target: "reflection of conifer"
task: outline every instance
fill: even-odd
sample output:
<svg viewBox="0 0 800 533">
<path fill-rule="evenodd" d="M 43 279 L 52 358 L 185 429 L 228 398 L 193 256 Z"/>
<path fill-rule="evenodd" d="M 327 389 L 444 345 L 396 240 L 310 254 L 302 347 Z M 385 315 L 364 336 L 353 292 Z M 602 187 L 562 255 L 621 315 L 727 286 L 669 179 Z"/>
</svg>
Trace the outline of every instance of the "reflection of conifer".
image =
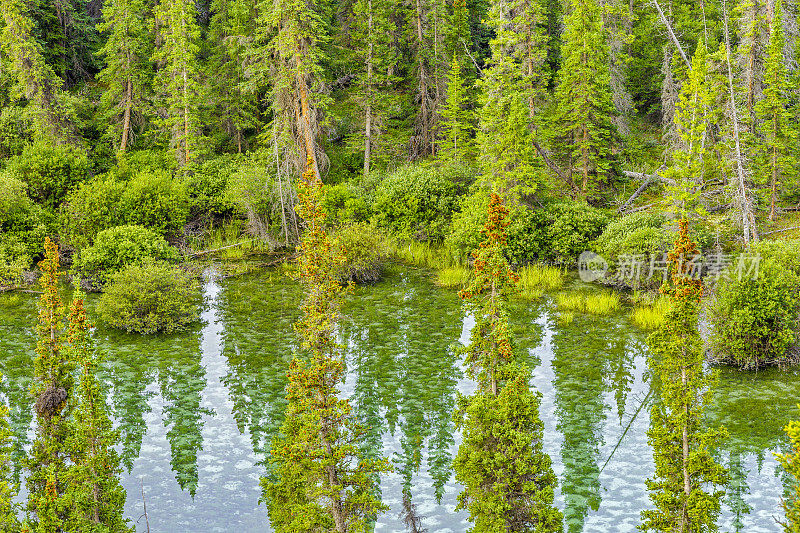
<svg viewBox="0 0 800 533">
<path fill-rule="evenodd" d="M 517 279 L 503 255 L 506 244 L 507 210 L 498 195 L 492 194 L 487 221 L 483 230 L 485 239 L 474 255 L 474 277 L 468 288 L 461 292 L 475 318 L 470 343 L 464 350 L 467 374 L 479 383 L 475 394 L 459 398 L 459 406 L 456 412 L 457 425 L 463 432 L 463 441 L 454 462 L 457 481 L 464 485 L 464 491 L 460 494 L 458 507 L 469 510 L 471 519 L 475 522 L 474 532 L 525 531 L 553 532 L 562 530 L 562 515 L 553 505 L 556 478 L 552 470 L 550 457 L 542 450 L 543 424 L 539 417 L 540 396 L 531 391 L 529 385 L 530 374 L 526 366 L 516 360 L 505 305 L 507 294 Z"/>
<path fill-rule="evenodd" d="M 66 442 L 69 430 L 70 396 L 72 390 L 71 365 L 63 350 L 64 307 L 58 293 L 59 259 L 57 246 L 48 238 L 45 243 L 45 259 L 39 263 L 42 274 L 40 281 L 43 292 L 40 300 L 39 313 L 38 339 L 34 367 L 34 382 L 32 391 L 36 400 L 36 435 L 26 464 L 30 472 L 27 479 L 28 495 L 28 509 L 33 515 L 37 531 L 46 532 L 58 531 L 64 527 L 66 503 L 65 498 L 66 487 L 65 482 L 68 465 L 68 452 Z"/>
<path fill-rule="evenodd" d="M 0 532 L 19 531 L 19 522 L 16 515 L 17 505 L 13 500 L 16 495 L 18 487 L 12 480 L 13 469 L 12 454 L 13 450 L 12 443 L 12 434 L 8 420 L 9 408 L 0 403 Z"/>
<path fill-rule="evenodd" d="M 786 521 L 783 525 L 785 530 L 790 533 L 796 533 L 800 532 L 800 422 L 796 421 L 791 421 L 784 429 L 789 437 L 792 447 L 789 453 L 776 456 L 779 462 L 789 476 L 790 482 L 788 493 L 788 499 L 783 501 L 783 506 L 785 513 Z"/>
<path fill-rule="evenodd" d="M 654 405 L 651 411 L 651 424 L 648 435 L 655 459 L 655 476 L 646 482 L 655 509 L 642 511 L 642 529 L 648 531 L 694 532 L 716 530 L 715 522 L 720 510 L 721 490 L 707 491 L 709 486 L 718 487 L 726 483 L 726 470 L 712 457 L 712 452 L 724 435 L 724 430 L 702 430 L 701 423 L 704 407 L 710 399 L 716 376 L 705 372 L 702 344 L 697 327 L 702 291 L 701 280 L 692 278 L 689 261 L 698 254 L 697 244 L 689 237 L 687 220 L 680 220 L 679 233 L 669 257 L 671 264 L 671 284 L 661 290 L 671 298 L 672 306 L 666 317 L 664 326 L 650 337 L 649 342 L 653 354 L 651 362 L 660 385 L 661 402 Z"/>
<path fill-rule="evenodd" d="M 365 531 L 369 522 L 381 511 L 386 509 L 375 496 L 373 487 L 379 473 L 388 470 L 387 461 L 367 458 L 358 447 L 367 430 L 354 419 L 349 402 L 337 397 L 345 372 L 341 350 L 333 338 L 342 289 L 334 277 L 335 268 L 342 260 L 334 253 L 334 246 L 323 227 L 325 215 L 321 205 L 322 184 L 313 171 L 313 163 L 309 161 L 299 193 L 298 213 L 307 222 L 300 249 L 299 272 L 306 296 L 302 306 L 302 316 L 295 326 L 307 359 L 294 358 L 289 369 L 286 416 L 279 436 L 273 443 L 271 462 L 275 467 L 275 480 L 264 478 L 262 482 L 272 526 L 278 532 L 326 531 L 344 533 Z"/>
<path fill-rule="evenodd" d="M 123 514 L 125 492 L 119 482 L 121 470 L 119 457 L 114 448 L 119 438 L 119 432 L 114 430 L 108 414 L 104 393 L 96 376 L 96 358 L 82 298 L 75 298 L 70 308 L 69 319 L 69 350 L 71 358 L 78 364 L 80 378 L 75 394 L 76 398 L 74 428 L 67 440 L 73 465 L 66 474 L 71 504 L 71 512 L 67 527 L 70 531 L 113 532 L 127 531 Z"/>
</svg>

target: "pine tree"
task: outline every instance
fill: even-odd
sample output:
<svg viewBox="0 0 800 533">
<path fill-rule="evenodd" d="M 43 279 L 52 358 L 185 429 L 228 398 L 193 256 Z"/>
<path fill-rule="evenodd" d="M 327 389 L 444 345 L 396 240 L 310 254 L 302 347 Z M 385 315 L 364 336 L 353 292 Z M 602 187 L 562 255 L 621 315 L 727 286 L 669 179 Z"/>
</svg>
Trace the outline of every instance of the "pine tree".
<svg viewBox="0 0 800 533">
<path fill-rule="evenodd" d="M 535 192 L 540 180 L 530 122 L 529 108 L 527 107 L 525 86 L 518 64 L 499 48 L 494 50 L 489 68 L 484 71 L 484 76 L 479 82 L 481 105 L 476 143 L 478 147 L 478 161 L 493 188 L 512 198 L 516 198 L 522 194 Z"/>
<path fill-rule="evenodd" d="M 90 335 L 83 299 L 77 296 L 72 303 L 69 314 L 68 350 L 70 359 L 78 365 L 80 379 L 75 391 L 75 402 L 73 428 L 66 440 L 72 463 L 66 475 L 66 481 L 71 507 L 66 529 L 70 531 L 113 533 L 131 531 L 123 517 L 125 494 L 119 480 L 121 472 L 120 459 L 114 448 L 119 439 L 119 432 L 114 430 L 109 416 L 104 393 L 96 375 L 97 356 Z"/>
<path fill-rule="evenodd" d="M 48 533 L 65 529 L 66 509 L 68 504 L 66 483 L 69 464 L 69 452 L 66 445 L 70 430 L 73 381 L 71 375 L 73 366 L 64 349 L 64 306 L 58 293 L 59 263 L 58 247 L 48 237 L 45 242 L 45 259 L 39 263 L 42 274 L 40 281 L 43 293 L 40 300 L 38 334 L 32 393 L 36 399 L 36 435 L 27 460 L 28 511 L 35 517 L 35 532 Z"/>
<path fill-rule="evenodd" d="M 287 408 L 280 434 L 273 443 L 270 462 L 275 466 L 274 479 L 264 478 L 262 484 L 272 527 L 279 533 L 314 531 L 344 533 L 366 532 L 370 521 L 385 508 L 374 494 L 373 484 L 380 473 L 389 470 L 386 460 L 369 458 L 357 447 L 367 430 L 355 420 L 348 401 L 337 397 L 345 374 L 343 357 L 334 335 L 342 289 L 334 275 L 335 269 L 342 262 L 323 226 L 326 216 L 322 207 L 322 184 L 313 172 L 313 162 L 309 158 L 300 188 L 297 212 L 307 222 L 301 245 L 298 269 L 306 296 L 301 308 L 302 316 L 295 326 L 304 358 L 293 358 L 288 375 Z"/>
<path fill-rule="evenodd" d="M 665 175 L 676 182 L 676 187 L 672 191 L 679 209 L 683 214 L 696 208 L 698 192 L 706 181 L 707 165 L 706 157 L 707 147 L 710 143 L 706 139 L 709 122 L 708 116 L 713 94 L 709 88 L 708 71 L 708 56 L 705 45 L 701 40 L 692 59 L 692 67 L 687 81 L 683 84 L 674 115 L 676 131 L 679 140 L 678 147 L 673 152 L 673 164 Z"/>
<path fill-rule="evenodd" d="M 793 121 L 793 117 L 788 108 L 790 100 L 797 89 L 788 74 L 783 54 L 785 43 L 783 25 L 782 0 L 775 0 L 774 13 L 770 29 L 770 36 L 764 81 L 767 85 L 763 92 L 763 98 L 755 106 L 756 115 L 761 122 L 761 128 L 764 138 L 763 148 L 765 152 L 760 170 L 766 183 L 770 185 L 770 220 L 775 220 L 776 205 L 780 187 L 786 178 L 795 176 L 798 160 L 794 154 L 798 133 Z"/>
<path fill-rule="evenodd" d="M 699 255 L 696 244 L 689 237 L 687 219 L 681 219 L 677 238 L 669 257 L 671 265 L 671 284 L 661 290 L 671 298 L 672 305 L 663 326 L 648 339 L 652 351 L 651 364 L 660 388 L 661 400 L 652 407 L 648 440 L 653 449 L 655 464 L 655 476 L 645 482 L 655 509 L 642 511 L 641 530 L 649 531 L 684 533 L 716 530 L 716 523 L 724 490 L 707 491 L 710 486 L 719 488 L 727 482 L 727 472 L 711 455 L 726 434 L 722 429 L 702 430 L 703 412 L 711 397 L 716 376 L 704 371 L 704 351 L 697 327 L 702 294 L 702 282 L 695 278 L 692 265 Z"/>
<path fill-rule="evenodd" d="M 746 113 L 743 113 L 742 120 L 747 126 L 749 132 L 754 133 L 756 124 L 756 105 L 761 94 L 765 65 L 764 66 L 765 52 L 770 33 L 767 21 L 767 8 L 765 0 L 740 0 L 736 6 L 735 11 L 739 19 L 739 42 L 737 52 L 741 81 L 744 86 Z"/>
<path fill-rule="evenodd" d="M 353 18 L 351 24 L 354 50 L 362 69 L 356 80 L 356 99 L 363 112 L 364 128 L 351 138 L 350 142 L 363 146 L 364 162 L 364 175 L 369 175 L 374 152 L 387 112 L 388 99 L 386 92 L 396 78 L 391 74 L 393 65 L 396 61 L 391 44 L 391 35 L 389 21 L 391 4 L 385 0 L 357 0 L 353 9 Z"/>
<path fill-rule="evenodd" d="M 784 500 L 782 503 L 785 513 L 786 521 L 783 525 L 784 529 L 787 533 L 800 533 L 800 422 L 796 421 L 791 421 L 784 429 L 790 440 L 792 448 L 791 453 L 781 454 L 776 454 L 776 458 L 789 476 L 791 481 L 791 487 L 788 500 Z"/>
<path fill-rule="evenodd" d="M 492 193 L 481 248 L 474 253 L 474 277 L 469 286 L 460 293 L 475 318 L 469 344 L 463 350 L 467 375 L 477 382 L 477 391 L 471 396 L 459 396 L 455 417 L 457 428 L 462 430 L 463 440 L 454 461 L 456 480 L 464 486 L 457 509 L 467 509 L 475 526 L 470 530 L 476 533 L 504 531 L 521 532 L 562 532 L 562 515 L 553 505 L 556 478 L 551 467 L 551 458 L 542 450 L 543 424 L 539 416 L 540 395 L 531 391 L 529 385 L 530 373 L 525 365 L 516 360 L 505 304 L 508 293 L 517 280 L 504 255 L 508 212 L 499 196 Z"/>
<path fill-rule="evenodd" d="M 143 114 L 146 95 L 151 82 L 149 60 L 152 53 L 150 42 L 151 38 L 146 25 L 147 12 L 144 0 L 112 0 L 103 7 L 103 23 L 98 25 L 98 30 L 109 35 L 99 54 L 105 57 L 106 65 L 97 75 L 97 80 L 106 85 L 101 100 L 101 104 L 120 139 L 118 148 L 121 152 L 125 152 L 131 139 L 132 122 Z"/>
<path fill-rule="evenodd" d="M 555 137 L 554 148 L 571 176 L 577 173 L 578 181 L 575 185 L 584 197 L 594 194 L 600 185 L 609 181 L 617 173 L 614 153 L 618 144 L 618 134 L 612 120 L 614 112 L 610 85 L 609 50 L 602 22 L 602 11 L 595 0 L 575 0 L 572 4 L 572 10 L 565 18 L 564 42 L 562 50 L 563 60 L 555 93 L 555 111 L 551 135 Z"/>
<path fill-rule="evenodd" d="M 163 109 L 160 113 L 163 125 L 171 134 L 171 147 L 175 149 L 177 162 L 182 165 L 191 161 L 201 148 L 202 128 L 199 117 L 203 88 L 201 84 L 198 62 L 200 30 L 196 20 L 196 11 L 195 2 L 191 0 L 162 0 L 155 6 L 155 24 L 160 36 L 160 44 L 153 53 L 153 59 L 159 68 L 154 82 L 155 92 L 162 102 Z"/>
<path fill-rule="evenodd" d="M 446 104 L 441 112 L 441 139 L 437 153 L 437 159 L 445 163 L 470 160 L 471 151 L 469 134 L 470 112 L 464 108 L 467 100 L 465 82 L 461 72 L 461 67 L 458 59 L 454 57 L 448 78 L 447 97 Z"/>
<path fill-rule="evenodd" d="M 4 23 L 0 37 L 2 41 L 2 50 L 9 60 L 3 63 L 15 79 L 14 92 L 16 96 L 26 98 L 31 104 L 31 112 L 36 134 L 42 138 L 52 142 L 62 143 L 74 141 L 74 129 L 70 112 L 61 105 L 63 98 L 62 83 L 46 60 L 43 54 L 44 50 L 36 38 L 34 21 L 30 15 L 23 0 L 0 0 L 0 6 Z"/>
<path fill-rule="evenodd" d="M 255 130 L 259 124 L 256 95 L 246 89 L 246 62 L 249 42 L 254 31 L 254 24 L 256 15 L 255 2 L 251 0 L 213 0 L 211 7 L 213 13 L 209 30 L 209 40 L 214 43 L 213 55 L 211 59 L 211 71 L 213 75 L 210 79 L 215 97 L 214 101 L 226 132 L 232 139 L 239 154 L 245 149 L 244 134 L 246 130 Z"/>
<path fill-rule="evenodd" d="M 322 17 L 325 7 L 324 3 L 316 3 L 311 0 L 262 0 L 258 5 L 258 17 L 254 45 L 248 54 L 252 64 L 249 68 L 253 89 L 259 91 L 269 88 L 271 105 L 273 114 L 272 141 L 276 146 L 276 153 L 284 154 L 283 160 L 289 160 L 299 172 L 310 157 L 315 175 L 320 178 L 320 162 L 321 150 L 318 145 L 318 115 L 327 106 L 327 99 L 323 93 L 322 78 L 323 45 L 329 40 Z"/>
</svg>

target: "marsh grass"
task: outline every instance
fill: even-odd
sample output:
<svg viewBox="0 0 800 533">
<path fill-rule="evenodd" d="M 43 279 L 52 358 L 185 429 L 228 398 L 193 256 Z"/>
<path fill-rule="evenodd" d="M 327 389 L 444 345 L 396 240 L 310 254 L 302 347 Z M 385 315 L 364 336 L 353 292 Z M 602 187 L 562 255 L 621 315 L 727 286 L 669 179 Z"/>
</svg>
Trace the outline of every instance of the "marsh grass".
<svg viewBox="0 0 800 533">
<path fill-rule="evenodd" d="M 210 250 L 214 250 L 210 255 L 219 260 L 228 261 L 239 261 L 244 259 L 251 254 L 269 250 L 258 239 L 254 239 L 243 232 L 243 221 L 237 220 L 232 220 L 210 230 L 206 244 L 206 249 Z"/>
<path fill-rule="evenodd" d="M 662 296 L 651 305 L 646 305 L 638 306 L 631 312 L 630 317 L 631 321 L 640 328 L 647 330 L 654 330 L 660 327 L 665 322 L 665 317 L 671 306 L 669 299 Z"/>
<path fill-rule="evenodd" d="M 584 313 L 592 315 L 608 315 L 618 311 L 621 307 L 621 303 L 619 295 L 610 291 L 600 291 L 591 293 L 586 292 L 560 293 L 556 295 L 556 301 L 559 310 L 563 312 L 571 311 Z"/>
<path fill-rule="evenodd" d="M 530 264 L 521 268 L 518 273 L 520 277 L 519 288 L 522 294 L 528 293 L 537 294 L 536 298 L 543 293 L 559 289 L 564 285 L 564 274 L 562 270 L 556 267 L 537 264 Z"/>
<path fill-rule="evenodd" d="M 574 320 L 574 313 L 570 311 L 561 311 L 557 313 L 557 317 L 559 324 L 563 325 L 567 325 L 571 324 Z"/>
<path fill-rule="evenodd" d="M 442 269 L 437 272 L 436 285 L 447 288 L 463 288 L 468 282 L 472 271 L 465 267 L 459 266 L 457 267 L 449 267 Z"/>
</svg>

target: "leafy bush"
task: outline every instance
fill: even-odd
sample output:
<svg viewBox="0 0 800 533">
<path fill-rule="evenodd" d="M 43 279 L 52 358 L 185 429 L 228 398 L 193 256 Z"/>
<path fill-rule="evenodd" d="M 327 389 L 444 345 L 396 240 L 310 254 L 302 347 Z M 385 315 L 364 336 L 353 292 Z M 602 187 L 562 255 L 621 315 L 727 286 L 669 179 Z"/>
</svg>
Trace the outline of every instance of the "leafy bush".
<svg viewBox="0 0 800 533">
<path fill-rule="evenodd" d="M 471 168 L 451 167 L 442 169 L 428 168 L 418 165 L 407 165 L 397 170 L 385 178 L 375 190 L 374 218 L 378 224 L 402 236 L 423 241 L 435 241 L 444 239 L 453 215 L 459 207 L 459 199 L 465 184 L 473 175 Z"/>
<path fill-rule="evenodd" d="M 383 272 L 387 255 L 380 233 L 370 226 L 365 224 L 355 224 L 344 227 L 335 233 L 337 251 L 346 259 L 339 269 L 336 276 L 342 281 L 352 281 L 358 283 L 371 283 L 379 280 Z"/>
<path fill-rule="evenodd" d="M 371 212 L 368 200 L 361 190 L 349 182 L 332 185 L 327 185 L 324 189 L 323 207 L 328 215 L 327 221 L 334 224 L 344 223 L 363 222 L 367 221 L 370 217 Z"/>
<path fill-rule="evenodd" d="M 569 203 L 557 204 L 548 208 L 548 215 L 549 223 L 547 229 L 549 255 L 553 259 L 563 262 L 573 263 L 582 252 L 590 248 L 590 243 L 600 236 L 609 221 L 605 213 L 584 203 Z"/>
<path fill-rule="evenodd" d="M 602 231 L 608 219 L 603 212 L 584 204 L 561 203 L 545 208 L 532 209 L 523 205 L 511 206 L 507 231 L 507 245 L 506 256 L 512 265 L 520 266 L 536 261 L 574 261 Z M 480 190 L 465 198 L 461 204 L 461 210 L 454 216 L 450 232 L 447 238 L 448 245 L 464 254 L 469 254 L 479 246 L 483 238 L 480 230 L 484 226 L 489 195 L 484 191 Z"/>
<path fill-rule="evenodd" d="M 125 189 L 119 201 L 119 209 L 125 224 L 144 226 L 153 230 L 166 237 L 180 235 L 189 215 L 189 196 L 185 186 L 172 178 L 167 171 L 142 172 L 126 184 Z"/>
<path fill-rule="evenodd" d="M 125 183 L 110 177 L 105 177 L 83 183 L 68 195 L 61 207 L 60 218 L 61 237 L 64 242 L 78 248 L 83 248 L 92 244 L 97 234 L 102 231 L 124 223 L 123 214 L 119 208 L 120 201 L 125 191 Z"/>
<path fill-rule="evenodd" d="M 141 174 L 151 174 L 163 172 L 171 173 L 177 168 L 177 163 L 173 153 L 165 150 L 139 150 L 121 154 L 116 165 L 111 168 L 108 173 L 110 178 L 123 181 L 128 181 Z"/>
<path fill-rule="evenodd" d="M 630 254 L 634 255 L 639 254 L 653 255 L 666 250 L 671 240 L 671 236 L 663 229 L 666 219 L 663 215 L 645 212 L 638 212 L 617 219 L 609 223 L 595 243 L 595 251 L 610 261 L 614 260 L 621 255 Z"/>
<path fill-rule="evenodd" d="M 182 180 L 189 194 L 190 208 L 190 213 L 193 218 L 199 216 L 222 217 L 230 216 L 236 208 L 235 204 L 226 194 L 228 183 L 228 176 L 236 171 L 239 167 L 241 158 L 219 157 L 199 164 L 192 164 L 185 169 L 186 177 Z"/>
<path fill-rule="evenodd" d="M 28 268 L 34 257 L 39 253 L 41 245 L 47 232 L 44 209 L 32 202 L 27 195 L 25 184 L 9 175 L 0 173 L 0 253 L 9 265 L 12 261 L 15 265 L 14 271 L 18 270 L 16 266 L 23 265 Z"/>
<path fill-rule="evenodd" d="M 129 225 L 116 227 L 99 232 L 93 245 L 81 251 L 75 265 L 77 270 L 86 278 L 91 281 L 93 288 L 102 288 L 107 282 L 111 275 L 132 264 L 139 264 L 149 259 L 167 260 L 177 260 L 179 256 L 178 252 L 173 248 L 157 233 L 147 228 Z"/>
<path fill-rule="evenodd" d="M 33 130 L 31 121 L 26 116 L 24 108 L 15 106 L 4 106 L 0 112 L 0 157 L 5 159 L 22 153 L 26 145 L 32 141 L 33 135 Z"/>
<path fill-rule="evenodd" d="M 146 334 L 180 331 L 193 322 L 199 320 L 199 308 L 201 297 L 197 280 L 192 276 L 169 264 L 162 262 L 147 261 L 141 264 L 131 264 L 112 276 L 110 285 L 99 301 L 97 311 L 101 321 L 111 327 L 131 332 Z"/>
<path fill-rule="evenodd" d="M 65 145 L 55 145 L 40 142 L 25 146 L 21 154 L 12 158 L 8 163 L 6 170 L 14 177 L 26 183 L 29 197 L 35 201 L 51 208 L 58 206 L 70 190 L 86 179 L 89 171 L 88 157 L 84 151 Z"/>
<path fill-rule="evenodd" d="M 511 206 L 509 216 L 510 224 L 507 229 L 507 242 L 506 257 L 512 265 L 521 266 L 547 256 L 547 216 L 543 210 L 533 210 L 523 206 Z M 446 239 L 448 246 L 459 251 L 463 256 L 467 256 L 477 249 L 484 238 L 481 232 L 486 219 L 489 197 L 486 191 L 480 190 L 462 199 L 460 211 L 454 216 L 450 231 Z"/>
<path fill-rule="evenodd" d="M 800 312 L 800 241 L 762 242 L 753 246 L 752 252 L 761 256 L 758 275 L 754 280 L 752 275 L 739 275 L 736 265 L 731 265 L 725 277 L 718 284 L 715 297 L 710 306 L 709 313 L 712 327 L 711 344 L 715 358 L 721 362 L 734 365 L 742 369 L 753 370 L 772 365 L 782 365 L 793 361 L 795 357 L 791 355 L 798 340 L 798 316 Z"/>
<path fill-rule="evenodd" d="M 0 235 L 0 291 L 19 285 L 22 280 L 22 276 L 24 271 L 31 267 L 32 262 L 32 258 L 28 251 L 27 246 L 13 234 Z"/>
</svg>

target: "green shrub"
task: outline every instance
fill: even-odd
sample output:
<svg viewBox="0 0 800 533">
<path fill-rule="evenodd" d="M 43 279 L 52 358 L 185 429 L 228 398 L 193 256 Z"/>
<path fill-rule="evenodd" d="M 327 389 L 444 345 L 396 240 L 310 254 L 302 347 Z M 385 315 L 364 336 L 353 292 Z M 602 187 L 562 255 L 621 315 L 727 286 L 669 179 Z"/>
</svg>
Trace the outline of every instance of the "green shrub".
<svg viewBox="0 0 800 533">
<path fill-rule="evenodd" d="M 651 255 L 665 251 L 673 238 L 663 227 L 667 220 L 663 215 L 645 212 L 639 212 L 618 218 L 610 223 L 596 241 L 594 248 L 596 252 L 608 260 L 613 261 L 621 255 L 628 254 L 634 255 L 639 254 Z"/>
<path fill-rule="evenodd" d="M 123 214 L 120 209 L 120 201 L 125 191 L 125 183 L 110 177 L 104 177 L 83 183 L 68 195 L 61 207 L 60 214 L 60 229 L 63 242 L 77 248 L 81 249 L 92 244 L 97 234 L 101 231 L 120 225 L 124 223 Z"/>
<path fill-rule="evenodd" d="M 125 189 L 120 199 L 119 209 L 125 223 L 131 225 L 140 225 L 151 229 L 166 237 L 173 237 L 181 234 L 189 214 L 189 196 L 185 186 L 172 178 L 167 171 L 142 172 L 126 184 Z"/>
<path fill-rule="evenodd" d="M 370 218 L 371 212 L 368 200 L 361 190 L 353 184 L 348 182 L 331 185 L 327 185 L 324 189 L 323 207 L 328 215 L 327 222 L 334 224 L 361 222 L 365 222 Z"/>
<path fill-rule="evenodd" d="M 346 260 L 337 273 L 337 278 L 341 281 L 352 281 L 358 283 L 371 283 L 379 280 L 383 272 L 387 255 L 382 236 L 375 228 L 365 224 L 355 224 L 341 228 L 334 234 L 337 250 Z"/>
<path fill-rule="evenodd" d="M 167 263 L 147 261 L 141 264 L 131 264 L 112 276 L 110 285 L 100 299 L 97 310 L 100 320 L 110 327 L 136 333 L 149 334 L 160 332 L 169 333 L 182 330 L 188 325 L 198 320 L 201 297 L 197 280 L 192 276 Z"/>
<path fill-rule="evenodd" d="M 227 217 L 233 214 L 236 207 L 235 203 L 226 194 L 228 183 L 228 176 L 236 171 L 240 164 L 241 158 L 225 157 L 219 157 L 198 164 L 194 163 L 185 168 L 185 176 L 182 180 L 189 194 L 190 214 L 192 218 L 200 216 L 217 217 Z"/>
<path fill-rule="evenodd" d="M 556 204 L 548 208 L 547 245 L 547 252 L 548 258 L 567 263 L 574 263 L 582 252 L 588 250 L 591 242 L 601 235 L 608 222 L 608 218 L 605 213 L 584 203 L 574 202 Z"/>
<path fill-rule="evenodd" d="M 538 260 L 548 258 L 547 233 L 548 220 L 546 212 L 540 209 L 534 210 L 524 206 L 515 206 L 510 209 L 509 218 L 510 223 L 507 229 L 507 242 L 506 257 L 512 265 L 519 266 Z M 462 199 L 460 211 L 453 217 L 450 231 L 446 238 L 448 246 L 467 256 L 478 247 L 484 238 L 481 231 L 485 223 L 489 196 L 484 190 L 480 190 Z"/>
<path fill-rule="evenodd" d="M 464 184 L 472 177 L 472 170 L 468 168 L 452 167 L 441 169 L 424 167 L 420 165 L 407 165 L 397 170 L 385 178 L 376 189 L 373 208 L 374 218 L 378 224 L 404 237 L 424 241 L 438 241 L 444 239 L 453 215 L 459 207 L 459 198 L 465 188 Z"/>
<path fill-rule="evenodd" d="M 32 266 L 32 258 L 25 243 L 20 240 L 16 234 L 0 234 L 0 291 L 17 286 L 22 282 L 22 278 L 23 272 Z"/>
<path fill-rule="evenodd" d="M 81 251 L 75 266 L 82 276 L 90 281 L 94 288 L 102 288 L 107 282 L 110 276 L 131 264 L 138 264 L 148 259 L 167 260 L 177 260 L 179 256 L 178 252 L 172 247 L 157 233 L 147 228 L 129 225 L 112 228 L 99 232 L 93 245 Z"/>
<path fill-rule="evenodd" d="M 177 167 L 177 162 L 173 153 L 165 150 L 139 150 L 121 154 L 117 161 L 116 165 L 111 168 L 108 173 L 109 177 L 123 181 L 128 181 L 141 174 L 152 174 L 162 172 L 172 173 Z"/>
<path fill-rule="evenodd" d="M 717 286 L 716 293 L 709 310 L 711 325 L 711 344 L 714 356 L 718 361 L 748 370 L 753 370 L 772 365 L 784 365 L 796 359 L 792 354 L 798 341 L 798 316 L 800 312 L 800 242 L 796 241 L 780 242 L 762 242 L 753 246 L 751 252 L 761 256 L 758 275 L 754 280 L 752 275 L 740 275 L 735 264 L 730 267 L 726 276 L 721 279 Z"/>
<path fill-rule="evenodd" d="M 21 154 L 12 158 L 7 165 L 7 171 L 14 177 L 26 183 L 29 197 L 47 207 L 53 208 L 59 205 L 70 190 L 86 179 L 89 172 L 89 164 L 87 155 L 84 151 L 67 145 L 55 145 L 39 142 L 25 146 Z"/>
<path fill-rule="evenodd" d="M 33 137 L 33 129 L 32 124 L 26 115 L 24 108 L 15 106 L 5 106 L 0 113 L 0 158 L 9 158 L 22 153 L 26 145 L 32 141 Z"/>
</svg>

